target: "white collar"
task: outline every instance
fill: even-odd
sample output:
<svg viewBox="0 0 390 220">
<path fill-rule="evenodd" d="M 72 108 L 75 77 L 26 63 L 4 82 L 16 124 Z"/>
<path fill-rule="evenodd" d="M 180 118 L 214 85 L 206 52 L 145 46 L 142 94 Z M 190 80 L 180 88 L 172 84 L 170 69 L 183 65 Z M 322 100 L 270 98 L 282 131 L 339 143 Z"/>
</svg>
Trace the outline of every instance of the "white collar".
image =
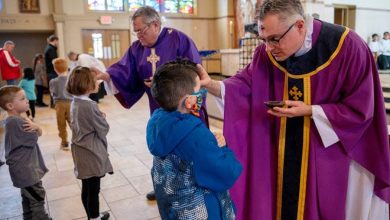
<svg viewBox="0 0 390 220">
<path fill-rule="evenodd" d="M 294 56 L 296 57 L 301 56 L 307 53 L 312 47 L 312 35 L 314 27 L 314 20 L 312 16 L 306 13 L 305 18 L 306 34 L 305 39 L 301 48 L 296 52 Z"/>
<path fill-rule="evenodd" d="M 89 101 L 94 101 L 92 100 L 86 95 L 81 95 L 77 96 L 75 95 L 72 97 L 79 99 Z"/>
</svg>

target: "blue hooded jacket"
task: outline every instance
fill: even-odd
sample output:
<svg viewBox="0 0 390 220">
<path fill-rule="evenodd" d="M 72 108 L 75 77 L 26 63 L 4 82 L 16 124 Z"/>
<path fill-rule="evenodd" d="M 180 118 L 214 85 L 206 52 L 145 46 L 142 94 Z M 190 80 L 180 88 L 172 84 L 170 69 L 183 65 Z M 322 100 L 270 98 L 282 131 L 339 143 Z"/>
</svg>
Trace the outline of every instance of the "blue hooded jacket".
<svg viewBox="0 0 390 220">
<path fill-rule="evenodd" d="M 156 162 L 172 155 L 186 162 L 191 165 L 191 177 L 194 181 L 195 188 L 208 191 L 204 195 L 204 201 L 207 209 L 208 219 L 226 219 L 221 215 L 222 209 L 220 201 L 218 200 L 220 193 L 226 193 L 232 186 L 239 176 L 242 170 L 241 164 L 237 161 L 233 152 L 226 147 L 219 148 L 215 137 L 200 119 L 190 114 L 183 114 L 177 111 L 170 112 L 159 109 L 154 112 L 147 125 L 147 142 L 150 152 L 155 156 L 152 171 L 156 169 Z M 160 207 L 159 201 L 164 199 L 156 193 L 157 201 Z M 157 186 L 154 179 L 155 191 Z"/>
</svg>

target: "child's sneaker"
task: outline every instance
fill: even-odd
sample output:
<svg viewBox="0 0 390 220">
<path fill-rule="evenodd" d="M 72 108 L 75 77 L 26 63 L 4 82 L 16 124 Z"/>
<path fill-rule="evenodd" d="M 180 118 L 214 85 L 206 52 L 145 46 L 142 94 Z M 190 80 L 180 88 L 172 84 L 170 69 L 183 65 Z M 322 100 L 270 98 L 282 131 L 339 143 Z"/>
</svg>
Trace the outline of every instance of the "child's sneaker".
<svg viewBox="0 0 390 220">
<path fill-rule="evenodd" d="M 103 212 L 102 215 L 101 220 L 108 220 L 110 216 L 111 215 L 107 212 Z"/>
</svg>

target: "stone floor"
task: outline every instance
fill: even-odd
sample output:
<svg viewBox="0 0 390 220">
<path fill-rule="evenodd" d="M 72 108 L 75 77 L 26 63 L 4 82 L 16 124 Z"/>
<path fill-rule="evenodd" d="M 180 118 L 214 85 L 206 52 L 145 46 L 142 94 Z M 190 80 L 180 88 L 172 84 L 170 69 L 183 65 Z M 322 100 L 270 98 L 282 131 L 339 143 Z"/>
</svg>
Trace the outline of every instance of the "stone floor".
<svg viewBox="0 0 390 220">
<path fill-rule="evenodd" d="M 109 219 L 138 220 L 160 219 L 156 203 L 147 201 L 145 197 L 146 193 L 152 190 L 152 184 L 150 174 L 150 170 L 152 163 L 152 158 L 146 146 L 145 134 L 146 124 L 149 117 L 149 110 L 145 96 L 132 109 L 124 109 L 113 97 L 105 97 L 99 105 L 101 110 L 106 113 L 110 129 L 108 136 L 110 158 L 114 168 L 114 175 L 107 175 L 102 179 L 100 199 L 100 211 L 110 211 L 112 217 Z M 48 211 L 53 219 L 60 220 L 87 219 L 80 197 L 81 182 L 75 178 L 73 171 L 73 163 L 71 153 L 60 150 L 59 145 L 60 141 L 57 132 L 54 109 L 47 108 L 37 108 L 35 121 L 43 128 L 43 134 L 39 139 L 39 144 L 47 166 L 50 170 L 43 179 L 43 184 L 47 192 L 46 205 Z M 11 219 L 22 219 L 22 212 L 20 190 L 12 186 L 7 166 L 1 166 L 0 171 L 0 220 Z M 213 129 L 215 131 L 220 131 L 221 124 L 217 123 Z M 0 157 L 4 151 L 0 149 Z"/>
</svg>

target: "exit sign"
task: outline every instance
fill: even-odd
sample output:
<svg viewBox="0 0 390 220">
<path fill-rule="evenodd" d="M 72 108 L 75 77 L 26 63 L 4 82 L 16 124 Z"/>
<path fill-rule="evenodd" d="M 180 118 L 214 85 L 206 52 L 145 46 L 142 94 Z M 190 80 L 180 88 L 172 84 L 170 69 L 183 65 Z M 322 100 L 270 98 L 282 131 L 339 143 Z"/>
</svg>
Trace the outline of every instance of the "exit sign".
<svg viewBox="0 0 390 220">
<path fill-rule="evenodd" d="M 100 16 L 100 23 L 104 25 L 107 25 L 112 24 L 113 20 L 111 16 Z"/>
</svg>

